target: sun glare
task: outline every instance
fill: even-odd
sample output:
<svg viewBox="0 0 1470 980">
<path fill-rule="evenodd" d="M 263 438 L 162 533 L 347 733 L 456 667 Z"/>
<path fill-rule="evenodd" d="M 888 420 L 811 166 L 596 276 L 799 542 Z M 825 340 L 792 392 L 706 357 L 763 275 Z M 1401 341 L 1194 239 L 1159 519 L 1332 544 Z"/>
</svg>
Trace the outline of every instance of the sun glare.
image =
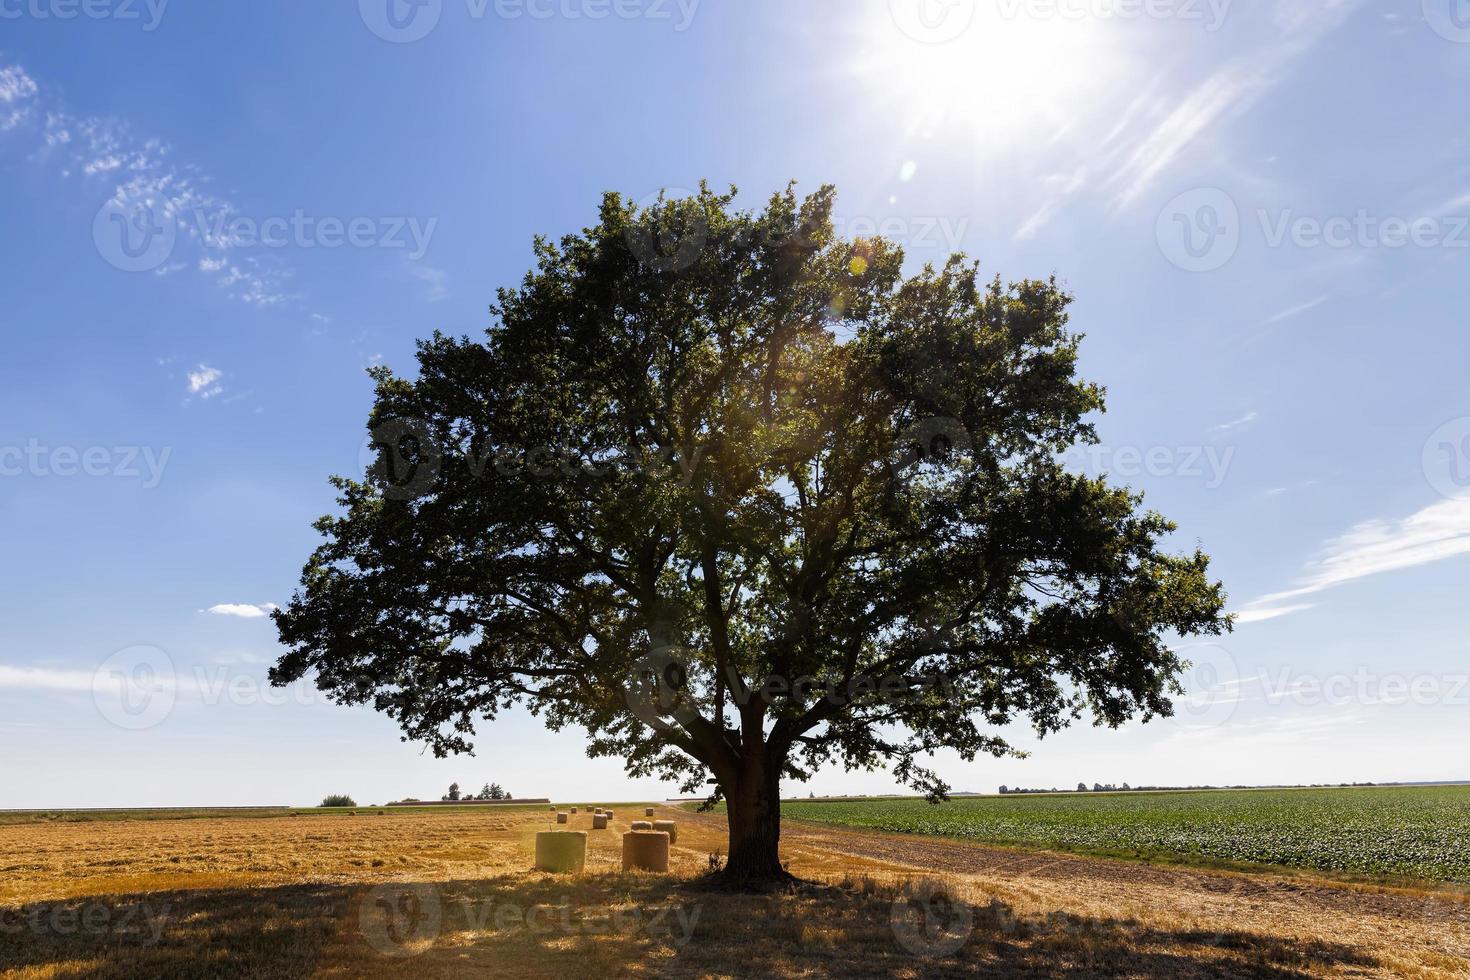
<svg viewBox="0 0 1470 980">
<path fill-rule="evenodd" d="M 970 132 L 982 145 L 1010 144 L 1017 140 L 1049 139 L 1067 130 L 1118 77 L 1121 59 L 1111 31 L 1094 19 L 1042 18 L 988 4 L 977 5 L 963 30 L 942 40 L 929 37 L 880 10 L 855 66 L 877 103 L 900 114 L 913 133 L 928 135 L 944 130 Z"/>
</svg>

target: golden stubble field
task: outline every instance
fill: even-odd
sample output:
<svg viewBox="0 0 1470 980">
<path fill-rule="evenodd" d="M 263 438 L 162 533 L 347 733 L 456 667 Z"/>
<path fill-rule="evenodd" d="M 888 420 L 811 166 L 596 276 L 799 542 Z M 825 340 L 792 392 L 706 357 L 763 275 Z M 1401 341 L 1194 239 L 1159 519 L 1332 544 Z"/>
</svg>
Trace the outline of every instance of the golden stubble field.
<svg viewBox="0 0 1470 980">
<path fill-rule="evenodd" d="M 644 804 L 618 804 L 613 829 L 594 832 L 584 806 L 572 826 L 589 831 L 589 863 L 582 875 L 558 876 L 531 871 L 534 833 L 551 825 L 540 808 L 63 823 L 0 825 L 0 976 L 11 978 L 96 977 L 551 977 L 582 976 L 711 977 L 1010 976 L 1089 977 L 1470 977 L 1470 908 L 1461 896 L 1143 865 L 929 839 L 789 824 L 783 845 L 793 871 L 814 884 L 787 895 L 735 896 L 708 891 L 698 883 L 710 853 L 724 846 L 723 818 L 660 808 L 681 827 L 668 876 L 620 871 L 620 835 Z"/>
</svg>

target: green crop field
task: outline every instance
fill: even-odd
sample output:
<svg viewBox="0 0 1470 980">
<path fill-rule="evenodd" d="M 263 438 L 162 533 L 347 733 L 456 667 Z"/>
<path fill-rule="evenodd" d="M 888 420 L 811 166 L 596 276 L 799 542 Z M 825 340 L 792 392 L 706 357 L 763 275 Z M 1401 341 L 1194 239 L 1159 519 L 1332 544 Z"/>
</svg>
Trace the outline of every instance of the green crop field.
<svg viewBox="0 0 1470 980">
<path fill-rule="evenodd" d="M 966 798 L 935 806 L 918 799 L 812 801 L 783 801 L 784 817 L 889 831 L 946 836 L 1001 844 L 1207 864 L 1265 864 L 1349 876 L 1470 883 L 1470 786 L 1059 794 Z"/>
</svg>

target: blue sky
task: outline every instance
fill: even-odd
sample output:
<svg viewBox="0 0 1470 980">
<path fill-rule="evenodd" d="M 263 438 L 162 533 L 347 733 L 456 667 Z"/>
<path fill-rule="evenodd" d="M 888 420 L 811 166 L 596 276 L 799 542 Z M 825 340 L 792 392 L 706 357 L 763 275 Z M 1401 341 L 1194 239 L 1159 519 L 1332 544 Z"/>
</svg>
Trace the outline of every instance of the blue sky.
<svg viewBox="0 0 1470 980">
<path fill-rule="evenodd" d="M 1470 646 L 1463 595 L 1470 578 L 1470 301 L 1470 7 L 1460 0 L 902 0 L 823 7 L 753 0 L 462 0 L 189 4 L 151 0 L 0 0 L 0 543 L 0 748 L 6 760 L 0 807 L 314 802 L 331 790 L 373 802 L 495 780 L 521 795 L 597 798 L 663 795 L 671 788 L 625 782 L 617 761 L 584 759 L 578 733 L 550 734 L 521 714 L 481 730 L 477 757 L 439 761 L 400 741 L 390 720 L 289 690 L 284 704 L 262 703 L 265 669 L 278 653 L 264 608 L 287 601 L 333 496 L 327 475 L 358 472 L 374 362 L 410 371 L 413 340 L 433 330 L 480 332 L 496 287 L 516 281 L 531 262 L 531 238 L 588 224 L 604 189 L 634 195 L 734 183 L 753 206 L 789 181 L 838 184 L 840 228 L 899 239 L 914 266 L 962 249 L 1005 278 L 1059 274 L 1075 293 L 1085 373 L 1110 388 L 1101 447 L 1076 455 L 1078 467 L 1109 472 L 1180 523 L 1177 547 L 1209 550 L 1243 620 L 1219 645 L 1199 647 L 1180 719 L 1110 732 L 1081 727 L 1038 745 L 1028 760 L 937 761 L 957 789 L 1102 781 L 1175 784 L 1470 778 Z M 168 711 L 119 703 L 107 678 L 156 668 Z M 817 793 L 890 790 L 888 774 L 827 772 L 810 785 Z M 168 216 L 144 239 L 138 204 Z"/>
</svg>

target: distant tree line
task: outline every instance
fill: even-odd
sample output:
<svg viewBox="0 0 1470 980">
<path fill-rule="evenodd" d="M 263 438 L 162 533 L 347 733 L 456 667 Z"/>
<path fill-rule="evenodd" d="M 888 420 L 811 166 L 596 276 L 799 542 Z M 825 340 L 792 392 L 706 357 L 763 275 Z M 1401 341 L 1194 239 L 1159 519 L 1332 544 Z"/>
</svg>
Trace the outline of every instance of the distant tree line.
<svg viewBox="0 0 1470 980">
<path fill-rule="evenodd" d="M 441 799 L 445 801 L 478 800 L 506 801 L 513 800 L 512 794 L 505 790 L 497 783 L 486 783 L 478 794 L 468 793 L 462 793 L 460 786 L 457 782 L 451 784 L 447 793 Z"/>
</svg>

